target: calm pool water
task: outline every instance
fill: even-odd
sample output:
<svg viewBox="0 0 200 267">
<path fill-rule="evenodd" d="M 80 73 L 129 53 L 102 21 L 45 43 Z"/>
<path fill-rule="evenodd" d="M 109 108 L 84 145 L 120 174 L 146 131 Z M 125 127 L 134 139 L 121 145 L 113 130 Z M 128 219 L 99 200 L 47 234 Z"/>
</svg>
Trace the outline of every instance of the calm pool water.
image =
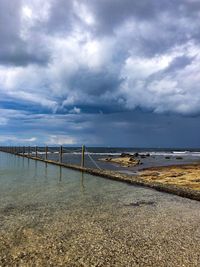
<svg viewBox="0 0 200 267">
<path fill-rule="evenodd" d="M 0 153 L 0 266 L 184 266 L 198 266 L 200 262 L 200 203 L 198 202 L 140 187 L 133 186 L 123 183 L 104 179 L 68 169 L 4 153 Z"/>
<path fill-rule="evenodd" d="M 72 170 L 37 161 L 5 153 L 0 153 L 0 192 L 1 208 L 10 205 L 22 205 L 36 203 L 54 205 L 58 202 L 63 202 L 69 205 L 74 205 L 76 204 L 86 206 L 94 202 L 97 205 L 103 202 L 119 204 L 120 203 L 140 200 L 142 195 L 144 199 L 149 200 L 147 199 L 155 200 L 160 197 L 160 193 L 151 190 L 133 186 L 118 182 L 113 181 L 98 177 L 93 176 Z"/>
</svg>

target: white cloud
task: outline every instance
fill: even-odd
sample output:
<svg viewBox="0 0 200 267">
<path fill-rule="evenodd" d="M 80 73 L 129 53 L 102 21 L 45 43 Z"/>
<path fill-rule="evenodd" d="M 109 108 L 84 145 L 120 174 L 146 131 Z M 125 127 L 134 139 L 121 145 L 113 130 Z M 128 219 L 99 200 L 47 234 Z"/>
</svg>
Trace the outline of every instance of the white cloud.
<svg viewBox="0 0 200 267">
<path fill-rule="evenodd" d="M 155 73 L 164 69 L 169 66 L 173 59 L 173 57 L 172 57 L 168 55 L 164 56 L 157 56 L 152 58 L 130 57 L 126 59 L 124 66 L 122 70 L 122 78 L 131 76 L 134 79 L 144 79 Z"/>
<path fill-rule="evenodd" d="M 22 0 L 21 15 L 21 22 L 20 37 L 25 41 L 31 42 L 32 41 L 33 28 L 37 25 L 48 21 L 51 4 L 51 0 L 33 0 L 35 1 L 27 0 Z"/>
<path fill-rule="evenodd" d="M 62 135 L 50 135 L 48 138 L 48 140 L 46 142 L 47 145 L 70 145 L 77 144 L 77 140 L 73 137 Z"/>
<path fill-rule="evenodd" d="M 57 104 L 53 97 L 49 96 L 49 88 L 45 88 L 44 85 L 46 78 L 41 76 L 46 74 L 44 68 L 39 68 L 34 66 L 30 66 L 28 67 L 9 67 L 11 68 L 1 67 L 0 70 L 0 94 L 14 99 L 23 101 L 27 102 L 31 102 L 42 106 L 50 108 L 54 111 L 57 107 Z"/>
<path fill-rule="evenodd" d="M 0 118 L 0 125 L 6 125 L 8 123 L 8 119 L 6 118 Z"/>
<path fill-rule="evenodd" d="M 69 111 L 69 113 L 76 114 L 80 114 L 81 113 L 81 109 L 76 107 L 75 107 Z"/>
<path fill-rule="evenodd" d="M 200 65 L 200 47 L 190 43 L 188 45 L 174 48 L 172 51 L 160 57 L 157 56 L 149 59 L 144 58 L 140 59 L 132 57 L 127 60 L 126 61 L 122 69 L 121 76 L 124 80 L 121 86 L 120 91 L 121 96 L 126 100 L 126 106 L 130 109 L 140 106 L 140 107 L 153 110 L 156 112 L 172 112 L 186 114 L 200 112 L 200 89 L 199 91 L 200 77 L 199 73 Z M 175 60 L 186 55 L 193 58 L 186 64 L 171 70 L 170 67 L 174 60 Z"/>
<path fill-rule="evenodd" d="M 93 15 L 90 11 L 88 7 L 82 3 L 81 3 L 77 1 L 73 1 L 74 9 L 76 14 L 82 21 L 88 25 L 90 25 L 91 26 L 95 24 L 95 20 Z"/>
<path fill-rule="evenodd" d="M 27 6 L 23 6 L 22 9 L 22 17 L 26 18 L 27 19 L 31 19 L 33 15 L 33 13 L 31 9 L 32 8 L 30 8 Z"/>
<path fill-rule="evenodd" d="M 14 143 L 12 142 L 20 144 L 23 143 L 32 143 L 36 141 L 37 139 L 36 137 L 24 138 L 20 138 L 16 136 L 8 135 L 9 136 L 1 135 L 0 136 L 0 142 L 9 144 L 10 143 Z"/>
</svg>

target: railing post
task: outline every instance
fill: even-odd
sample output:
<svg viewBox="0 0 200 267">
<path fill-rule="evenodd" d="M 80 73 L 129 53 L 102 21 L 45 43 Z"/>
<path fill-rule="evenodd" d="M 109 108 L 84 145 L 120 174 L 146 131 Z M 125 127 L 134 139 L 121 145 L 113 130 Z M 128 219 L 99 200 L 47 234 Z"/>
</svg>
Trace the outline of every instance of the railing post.
<svg viewBox="0 0 200 267">
<path fill-rule="evenodd" d="M 46 146 L 45 149 L 45 160 L 49 159 L 48 158 L 47 156 L 48 150 L 48 146 Z"/>
<path fill-rule="evenodd" d="M 36 145 L 35 150 L 35 155 L 36 159 L 38 155 L 37 151 L 38 153 L 38 149 Z"/>
<path fill-rule="evenodd" d="M 82 169 L 84 167 L 85 155 L 85 147 L 86 146 L 82 145 L 82 152 L 81 165 Z"/>
<path fill-rule="evenodd" d="M 63 149 L 62 145 L 61 147 L 60 145 L 60 157 L 59 162 L 62 163 Z"/>
</svg>

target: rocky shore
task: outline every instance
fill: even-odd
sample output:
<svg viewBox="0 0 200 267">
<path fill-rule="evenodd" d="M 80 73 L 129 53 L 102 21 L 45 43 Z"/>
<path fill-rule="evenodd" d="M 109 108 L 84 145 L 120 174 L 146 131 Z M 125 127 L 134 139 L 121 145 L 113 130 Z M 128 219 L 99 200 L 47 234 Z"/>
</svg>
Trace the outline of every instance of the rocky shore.
<svg viewBox="0 0 200 267">
<path fill-rule="evenodd" d="M 113 163 L 117 164 L 124 167 L 131 167 L 136 166 L 142 164 L 141 158 L 142 159 L 150 156 L 150 154 L 142 154 L 136 153 L 132 154 L 126 153 L 121 153 L 121 155 L 117 157 L 115 156 L 111 156 L 104 158 L 98 159 L 101 161 Z"/>
<path fill-rule="evenodd" d="M 200 165 L 198 164 L 193 164 L 189 165 L 180 165 L 174 166 L 156 167 L 147 169 L 140 172 L 139 177 L 143 180 L 149 182 L 155 182 L 160 183 L 166 185 L 173 185 L 177 186 L 181 188 L 186 188 L 194 190 L 200 191 Z"/>
</svg>

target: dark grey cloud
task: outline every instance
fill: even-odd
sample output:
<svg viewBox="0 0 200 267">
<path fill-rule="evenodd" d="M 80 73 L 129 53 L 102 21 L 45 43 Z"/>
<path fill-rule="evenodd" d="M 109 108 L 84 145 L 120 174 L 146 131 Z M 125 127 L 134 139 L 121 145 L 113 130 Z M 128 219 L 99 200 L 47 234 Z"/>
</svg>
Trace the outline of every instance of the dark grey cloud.
<svg viewBox="0 0 200 267">
<path fill-rule="evenodd" d="M 49 59 L 49 56 L 47 52 L 45 51 L 42 52 L 42 51 L 35 52 L 34 48 L 33 51 L 28 51 L 29 49 L 27 49 L 26 45 L 22 40 L 19 44 L 12 47 L 12 45 L 8 46 L 5 48 L 1 48 L 0 59 L 0 64 L 3 65 L 4 65 L 25 66 L 29 64 L 34 64 L 43 65 L 47 63 Z"/>
<path fill-rule="evenodd" d="M 23 66 L 29 64 L 45 64 L 48 60 L 49 56 L 47 47 L 44 49 L 41 44 L 40 36 L 39 36 L 33 32 L 31 36 L 27 40 L 23 39 L 22 34 L 23 27 L 22 14 L 23 0 L 16 0 L 10 1 L 0 0 L 0 38 L 1 42 L 0 43 L 0 64 L 4 65 Z"/>
<path fill-rule="evenodd" d="M 124 42 L 129 44 L 129 50 L 133 45 L 139 46 L 141 54 L 145 54 L 151 56 L 156 53 L 161 53 L 167 50 L 173 45 L 181 44 L 192 38 L 199 40 L 199 21 L 198 16 L 200 8 L 198 1 L 184 1 L 180 0 L 170 1 L 150 1 L 146 0 L 138 1 L 127 0 L 123 1 L 117 0 L 110 0 L 108 1 L 105 0 L 101 1 L 85 1 L 94 15 L 97 22 L 92 31 L 98 35 L 115 35 L 118 28 L 127 22 L 134 23 L 136 24 L 135 31 L 129 33 L 129 37 Z"/>
<path fill-rule="evenodd" d="M 42 26 L 43 26 L 46 31 L 54 34 L 61 35 L 64 33 L 68 33 L 73 30 L 73 24 L 75 17 L 75 15 L 73 11 L 73 2 L 72 0 L 66 1 L 67 0 L 63 0 L 55 1 L 57 0 L 52 0 L 51 3 L 51 7 L 49 13 L 49 17 L 47 21 L 43 23 Z M 37 25 L 40 27 L 41 25 Z"/>
<path fill-rule="evenodd" d="M 160 13 L 166 10 L 174 11 L 174 4 L 171 5 L 171 1 L 167 1 L 163 2 L 159 1 L 151 1 L 145 0 L 141 1 L 123 0 L 125 1 L 115 0 L 110 0 L 108 1 L 104 0 L 102 1 L 85 1 L 95 15 L 97 19 L 97 30 L 103 34 L 109 34 L 113 33 L 115 29 L 125 22 L 129 20 L 134 19 L 139 23 L 142 21 L 150 23 L 158 19 Z"/>
<path fill-rule="evenodd" d="M 85 94 L 86 93 L 91 96 L 99 96 L 103 95 L 107 92 L 114 92 L 121 82 L 120 78 L 117 75 L 117 73 L 112 73 L 107 70 L 103 70 L 100 72 L 95 73 L 87 69 L 81 69 L 73 75 L 70 79 L 70 87 L 76 90 L 82 91 L 84 87 Z"/>
<path fill-rule="evenodd" d="M 137 147 L 176 147 L 191 148 L 200 146 L 199 139 L 200 130 L 199 121 L 200 117 L 183 117 L 183 116 L 160 114 L 156 116 L 151 113 L 146 113 L 139 110 L 126 112 L 122 112 L 114 114 L 77 114 L 60 115 L 44 114 L 34 115 L 28 112 L 20 113 L 16 110 L 5 110 L 0 113 L 5 114 L 5 118 L 10 120 L 10 125 L 6 124 L 5 121 L 0 121 L 1 126 L 0 131 L 0 143 L 4 143 L 5 140 L 13 144 L 38 144 L 42 145 L 45 143 L 52 144 L 52 141 L 58 142 L 62 139 L 64 144 L 68 140 L 74 141 L 67 143 L 73 145 L 77 144 L 96 145 L 117 146 L 124 147 L 128 146 Z"/>
<path fill-rule="evenodd" d="M 166 73 L 175 72 L 178 70 L 182 69 L 190 65 L 195 58 L 196 57 L 179 56 L 181 57 L 176 57 L 172 62 L 170 65 L 164 72 L 166 75 Z"/>
</svg>

